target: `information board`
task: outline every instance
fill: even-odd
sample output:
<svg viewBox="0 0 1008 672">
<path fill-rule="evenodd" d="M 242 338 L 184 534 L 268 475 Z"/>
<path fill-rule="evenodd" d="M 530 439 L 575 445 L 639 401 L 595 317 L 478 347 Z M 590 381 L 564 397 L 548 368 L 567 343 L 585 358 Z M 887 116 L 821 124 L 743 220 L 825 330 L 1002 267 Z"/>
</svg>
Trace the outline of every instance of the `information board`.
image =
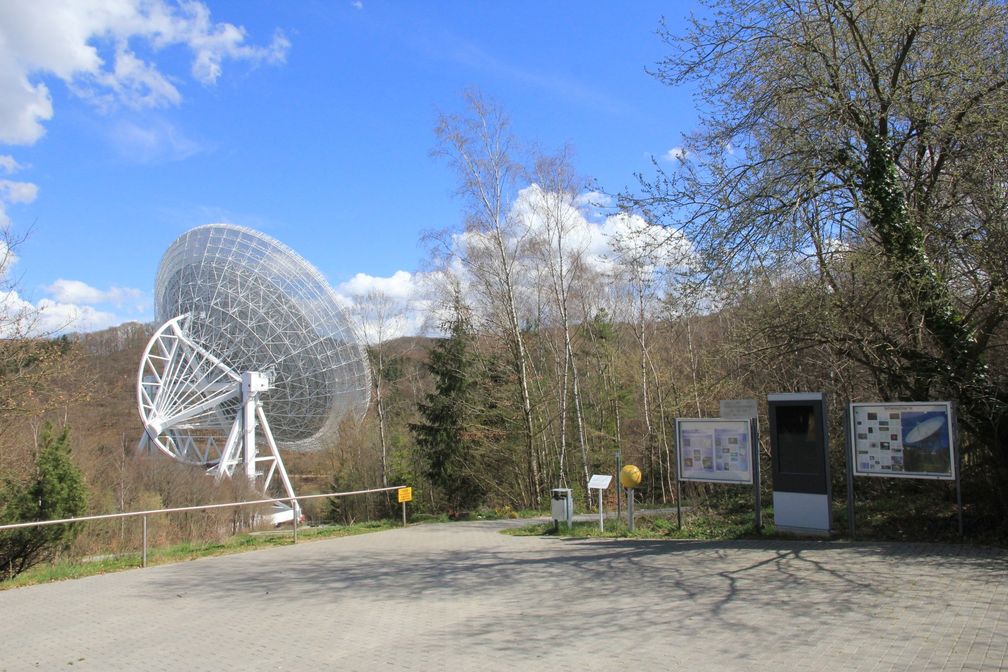
<svg viewBox="0 0 1008 672">
<path fill-rule="evenodd" d="M 608 489 L 612 480 L 612 475 L 602 475 L 596 474 L 592 475 L 588 483 L 588 489 L 598 489 L 603 490 Z"/>
<path fill-rule="evenodd" d="M 403 503 L 412 501 L 412 487 L 402 487 L 397 490 L 397 495 L 398 503 Z"/>
<path fill-rule="evenodd" d="M 898 403 L 854 403 L 850 405 L 851 429 L 853 441 L 855 475 L 955 480 L 954 418 L 950 402 L 902 402 Z"/>
<path fill-rule="evenodd" d="M 679 480 L 694 481 L 742 483 L 753 483 L 751 426 L 749 421 L 721 419 L 681 419 L 676 419 L 679 475 Z"/>
</svg>

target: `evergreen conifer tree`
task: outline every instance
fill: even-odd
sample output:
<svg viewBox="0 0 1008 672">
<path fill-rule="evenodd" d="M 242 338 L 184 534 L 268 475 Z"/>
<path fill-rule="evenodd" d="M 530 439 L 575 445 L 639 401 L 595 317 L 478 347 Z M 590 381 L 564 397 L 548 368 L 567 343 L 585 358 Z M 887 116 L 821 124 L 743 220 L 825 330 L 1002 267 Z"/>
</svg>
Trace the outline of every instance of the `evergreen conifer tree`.
<svg viewBox="0 0 1008 672">
<path fill-rule="evenodd" d="M 422 421 L 410 426 L 424 464 L 425 475 L 443 497 L 451 515 L 456 515 L 479 504 L 483 494 L 473 471 L 474 444 L 469 426 L 473 420 L 470 401 L 474 390 L 472 374 L 472 337 L 471 328 L 462 308 L 456 305 L 454 316 L 448 326 L 449 336 L 435 345 L 432 349 L 427 367 L 435 382 L 435 388 L 418 407 Z"/>
<path fill-rule="evenodd" d="M 87 491 L 80 471 L 70 458 L 70 441 L 69 428 L 65 427 L 58 433 L 54 433 L 52 426 L 47 424 L 40 438 L 34 478 L 26 483 L 6 482 L 0 490 L 0 524 L 59 519 L 79 516 L 86 512 Z M 65 524 L 18 529 L 0 532 L 0 574 L 10 578 L 51 557 L 68 546 L 77 533 L 76 524 Z"/>
</svg>

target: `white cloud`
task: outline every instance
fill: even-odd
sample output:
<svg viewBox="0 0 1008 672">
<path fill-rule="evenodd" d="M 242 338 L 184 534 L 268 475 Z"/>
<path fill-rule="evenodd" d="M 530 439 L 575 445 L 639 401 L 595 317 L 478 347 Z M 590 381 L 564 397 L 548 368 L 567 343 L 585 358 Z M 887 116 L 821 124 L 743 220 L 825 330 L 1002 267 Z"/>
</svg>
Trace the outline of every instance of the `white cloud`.
<svg viewBox="0 0 1008 672">
<path fill-rule="evenodd" d="M 575 307 L 584 317 L 603 307 L 615 316 L 626 304 L 627 293 L 644 288 L 654 297 L 675 290 L 675 285 L 695 260 L 694 248 L 678 231 L 651 223 L 639 215 L 619 213 L 596 217 L 584 204 L 591 201 L 590 196 L 547 193 L 535 184 L 519 191 L 506 220 L 504 248 L 513 258 L 512 283 L 522 322 L 545 324 L 560 318 L 554 305 L 552 285 L 560 276 L 558 248 L 562 251 L 564 284 L 577 290 L 581 303 Z M 451 271 L 456 275 L 479 320 L 498 321 L 491 307 L 499 301 L 494 283 L 477 282 L 470 270 L 488 261 L 487 251 L 497 255 L 491 236 L 470 230 L 454 235 Z M 453 263 L 462 258 L 470 260 L 466 265 Z"/>
<path fill-rule="evenodd" d="M 135 109 L 174 106 L 180 104 L 182 97 L 178 90 L 155 66 L 140 59 L 128 49 L 125 43 L 121 43 L 116 46 L 113 71 L 98 73 L 92 78 L 88 78 L 83 85 L 75 87 L 77 94 L 105 108 L 111 108 L 117 102 Z"/>
<path fill-rule="evenodd" d="M 8 203 L 30 203 L 34 201 L 37 196 L 38 190 L 37 185 L 32 183 L 7 180 L 0 180 L 0 201 Z"/>
<path fill-rule="evenodd" d="M 102 311 L 90 306 L 83 306 L 42 299 L 37 303 L 38 319 L 35 327 L 42 333 L 53 333 L 86 332 L 100 330 L 120 324 L 126 320 L 110 312 Z"/>
<path fill-rule="evenodd" d="M 6 205 L 14 203 L 20 203 L 24 204 L 33 202 L 37 196 L 38 190 L 37 185 L 28 182 L 14 181 L 4 179 L 0 181 L 0 229 L 5 229 L 10 224 L 10 220 L 6 212 Z"/>
<path fill-rule="evenodd" d="M 414 275 L 404 270 L 399 270 L 389 277 L 377 277 L 362 273 L 357 274 L 349 280 L 342 283 L 335 288 L 336 293 L 359 298 L 375 292 L 378 292 L 390 298 L 403 301 L 412 299 L 417 292 L 416 281 Z"/>
<path fill-rule="evenodd" d="M 429 315 L 430 302 L 422 298 L 424 275 L 400 270 L 387 277 L 373 276 L 363 273 L 359 273 L 334 288 L 339 303 L 356 321 L 366 341 L 371 344 L 399 337 L 424 333 Z"/>
<path fill-rule="evenodd" d="M 15 68 L 0 50 L 0 90 L 4 91 L 4 95 L 0 97 L 0 143 L 31 144 L 45 133 L 41 122 L 51 119 L 53 113 L 48 88 L 42 83 L 33 85 Z"/>
<path fill-rule="evenodd" d="M 589 191 L 575 197 L 574 202 L 576 206 L 585 208 L 602 209 L 611 208 L 614 204 L 614 200 L 611 195 L 596 191 Z"/>
<path fill-rule="evenodd" d="M 609 274 L 614 271 L 616 258 L 626 260 L 628 253 L 638 257 L 647 253 L 652 259 L 652 265 L 675 265 L 693 250 L 680 236 L 664 227 L 650 223 L 638 215 L 619 213 L 602 216 L 599 220 L 586 217 L 585 203 L 598 203 L 596 194 L 590 193 L 569 198 L 563 205 L 559 219 L 564 223 L 563 244 L 565 255 L 571 257 L 578 254 L 589 269 L 602 274 Z M 519 191 L 513 210 L 520 213 L 527 229 L 521 233 L 531 239 L 557 239 L 557 233 L 549 231 L 545 220 L 538 213 L 544 210 L 543 199 L 555 199 L 557 195 L 544 193 L 537 184 Z"/>
<path fill-rule="evenodd" d="M 7 279 L 10 269 L 18 262 L 18 257 L 10 247 L 7 240 L 0 238 L 0 283 Z M 0 208 L 0 221 L 4 218 L 2 208 Z"/>
<path fill-rule="evenodd" d="M 170 46 L 184 46 L 192 56 L 191 75 L 206 86 L 218 81 L 224 60 L 282 63 L 291 43 L 278 31 L 267 46 L 248 45 L 244 28 L 225 22 L 213 22 L 206 4 L 196 1 L 171 4 L 163 0 L 108 0 L 102 3 L 71 0 L 50 0 L 46 2 L 0 2 L 0 92 L 0 143 L 32 144 L 44 134 L 43 123 L 53 117 L 52 98 L 43 77 L 54 77 L 66 83 L 72 91 L 101 105 L 122 104 L 133 107 L 156 107 L 180 104 L 181 96 L 172 76 L 164 74 L 155 63 L 138 55 L 137 46 L 156 53 Z"/>
<path fill-rule="evenodd" d="M 19 336 L 51 336 L 65 333 L 94 331 L 117 325 L 127 321 L 146 321 L 150 319 L 149 310 L 150 300 L 142 291 L 130 288 L 112 287 L 106 290 L 99 290 L 81 281 L 60 279 L 45 289 L 49 296 L 33 302 L 13 290 L 0 291 L 0 338 Z M 17 259 L 12 258 L 7 267 Z M 0 278 L 4 269 L 0 268 Z"/>
<path fill-rule="evenodd" d="M 672 162 L 675 161 L 683 162 L 688 158 L 689 154 L 686 149 L 677 146 L 670 149 L 663 155 L 664 160 Z"/>
<path fill-rule="evenodd" d="M 428 273 L 412 273 L 402 270 L 386 277 L 360 273 L 334 287 L 340 305 L 354 317 L 368 342 L 408 335 L 439 332 L 441 322 L 448 317 L 441 309 L 453 279 L 461 284 L 468 299 L 480 303 L 475 294 L 481 291 L 460 259 L 465 256 L 479 257 L 483 253 L 497 254 L 490 236 L 467 229 L 451 236 L 455 253 L 446 259 L 448 268 Z M 560 195 L 559 211 L 563 230 L 563 251 L 568 264 L 578 257 L 584 271 L 608 287 L 623 281 L 629 273 L 639 282 L 646 277 L 655 277 L 661 270 L 682 267 L 693 256 L 693 247 L 677 232 L 648 222 L 640 216 L 621 213 L 606 215 L 593 211 L 593 206 L 609 208 L 613 205 L 604 195 L 590 192 L 578 195 Z M 557 242 L 556 220 L 548 222 L 541 215 L 546 199 L 556 199 L 556 195 L 545 192 L 536 184 L 520 191 L 510 209 L 505 247 L 517 255 L 515 270 L 516 292 L 528 296 L 536 295 L 536 283 L 544 282 L 542 253 L 545 241 Z"/>
<path fill-rule="evenodd" d="M 355 1 L 351 3 L 354 8 L 358 10 L 362 10 L 364 6 L 363 2 L 360 0 L 353 0 Z"/>
<path fill-rule="evenodd" d="M 176 125 L 164 120 L 149 120 L 143 125 L 125 121 L 117 124 L 110 130 L 111 141 L 123 159 L 137 163 L 151 163 L 165 161 L 180 161 L 203 151 L 204 147 L 198 142 L 187 137 Z"/>
<path fill-rule="evenodd" d="M 0 155 L 0 170 L 7 174 L 11 174 L 20 170 L 22 166 L 16 162 L 12 156 L 8 155 Z"/>
<path fill-rule="evenodd" d="M 127 320 L 110 312 L 99 310 L 91 306 L 84 306 L 43 299 L 34 304 L 24 299 L 15 291 L 0 292 L 0 339 L 19 336 L 52 336 L 72 332 L 94 331 L 117 325 Z"/>
<path fill-rule="evenodd" d="M 142 302 L 145 293 L 140 290 L 132 288 L 111 287 L 107 290 L 100 290 L 78 280 L 58 279 L 46 288 L 46 291 L 60 303 L 93 305 L 106 303 L 121 307 L 127 304 L 134 305 Z"/>
</svg>

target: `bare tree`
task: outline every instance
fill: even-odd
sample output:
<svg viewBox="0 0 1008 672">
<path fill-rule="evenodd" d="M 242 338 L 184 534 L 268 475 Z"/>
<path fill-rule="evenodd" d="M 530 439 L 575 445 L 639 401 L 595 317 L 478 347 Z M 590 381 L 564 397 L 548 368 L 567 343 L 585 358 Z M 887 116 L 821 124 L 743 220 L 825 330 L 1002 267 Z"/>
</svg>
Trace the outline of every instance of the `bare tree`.
<svg viewBox="0 0 1008 672">
<path fill-rule="evenodd" d="M 652 463 L 660 465 L 660 487 L 663 499 L 669 497 L 667 460 L 655 455 L 659 439 L 664 440 L 665 452 L 669 453 L 664 431 L 664 407 L 659 403 L 661 422 L 657 431 L 652 423 L 653 402 L 652 383 L 657 384 L 657 372 L 652 362 L 650 337 L 658 321 L 658 313 L 665 290 L 665 276 L 668 270 L 669 238 L 639 217 L 623 213 L 619 217 L 622 223 L 610 242 L 614 250 L 613 278 L 616 290 L 626 297 L 626 316 L 634 335 L 637 346 L 641 414 L 643 434 L 641 438 L 642 449 Z"/>
<path fill-rule="evenodd" d="M 586 484 L 589 478 L 589 459 L 582 405 L 578 364 L 574 349 L 572 306 L 576 305 L 571 296 L 586 270 L 583 261 L 584 248 L 587 242 L 583 234 L 580 240 L 574 235 L 579 226 L 584 234 L 584 219 L 577 204 L 578 186 L 571 163 L 569 147 L 554 156 L 541 156 L 535 161 L 533 179 L 536 186 L 529 199 L 529 215 L 537 220 L 538 242 L 537 249 L 549 280 L 553 304 L 558 317 L 562 351 L 558 368 L 558 401 L 561 455 L 566 447 L 567 406 L 569 397 L 573 403 L 578 445 L 580 451 L 582 476 Z"/>
<path fill-rule="evenodd" d="M 11 269 L 17 261 L 16 251 L 26 238 L 16 236 L 9 227 L 0 227 L 0 439 L 9 445 L 0 448 L 0 475 L 26 477 L 33 461 L 38 429 L 46 412 L 65 406 L 72 392 L 56 382 L 79 356 L 79 346 L 65 337 L 55 337 L 52 331 L 47 333 L 40 310 L 19 297 L 17 280 Z M 29 441 L 20 433 L 31 433 L 33 440 Z M 69 325 L 56 325 L 55 332 Z"/>
<path fill-rule="evenodd" d="M 539 461 L 535 446 L 536 428 L 530 394 L 529 357 L 519 316 L 518 280 L 516 276 L 520 255 L 524 254 L 528 233 L 520 219 L 513 216 L 510 206 L 514 201 L 519 178 L 523 175 L 523 170 L 512 154 L 516 151 L 516 141 L 511 133 L 508 120 L 502 109 L 471 90 L 465 94 L 467 112 L 465 116 L 441 114 L 436 129 L 438 147 L 436 154 L 447 159 L 459 177 L 459 194 L 467 203 L 466 225 L 459 245 L 447 240 L 444 250 L 464 265 L 487 310 L 485 316 L 507 344 L 519 397 L 518 401 L 524 425 L 526 476 L 524 499 L 527 506 L 536 503 L 542 486 Z"/>
<path fill-rule="evenodd" d="M 358 319 L 360 330 L 368 345 L 369 353 L 369 361 L 374 389 L 373 399 L 378 420 L 380 458 L 382 487 L 387 487 L 389 474 L 388 457 L 388 445 L 386 411 L 386 357 L 387 341 L 402 335 L 409 310 L 409 302 L 396 301 L 387 294 L 377 289 L 373 289 L 356 301 L 354 312 Z"/>
</svg>

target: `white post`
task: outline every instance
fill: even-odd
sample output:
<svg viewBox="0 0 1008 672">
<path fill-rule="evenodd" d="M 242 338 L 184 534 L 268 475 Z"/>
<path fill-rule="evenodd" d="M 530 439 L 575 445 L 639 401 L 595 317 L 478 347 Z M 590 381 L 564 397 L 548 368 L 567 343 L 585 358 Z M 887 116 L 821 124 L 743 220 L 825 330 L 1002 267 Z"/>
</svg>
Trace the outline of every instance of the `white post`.
<svg viewBox="0 0 1008 672">
<path fill-rule="evenodd" d="M 148 553 L 148 522 L 147 517 L 145 514 L 143 517 L 143 548 L 142 565 L 145 569 L 147 567 L 148 559 L 147 561 Z"/>
<path fill-rule="evenodd" d="M 604 532 L 604 521 L 603 498 L 603 491 L 601 488 L 598 490 L 599 500 L 599 512 L 600 532 Z"/>
<path fill-rule="evenodd" d="M 244 372 L 242 376 L 242 442 L 243 460 L 246 476 L 250 482 L 254 482 L 256 477 L 255 459 L 256 455 L 255 438 L 256 420 L 255 416 L 257 392 L 253 391 L 253 378 L 256 372 Z"/>
</svg>

